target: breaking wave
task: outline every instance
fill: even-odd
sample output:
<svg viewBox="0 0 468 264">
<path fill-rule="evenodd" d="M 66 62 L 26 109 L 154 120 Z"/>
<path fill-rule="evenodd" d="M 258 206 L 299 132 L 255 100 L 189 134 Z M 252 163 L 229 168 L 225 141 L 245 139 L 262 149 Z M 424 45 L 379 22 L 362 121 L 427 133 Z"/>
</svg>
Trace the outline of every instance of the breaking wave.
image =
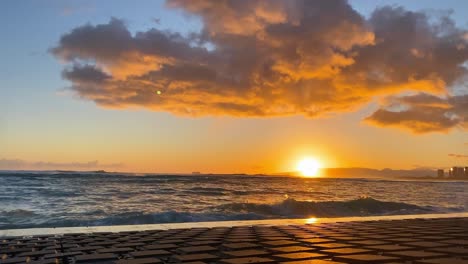
<svg viewBox="0 0 468 264">
<path fill-rule="evenodd" d="M 279 203 L 273 204 L 238 203 L 230 203 L 224 204 L 210 208 L 203 212 L 185 212 L 171 211 L 151 213 L 131 212 L 123 213 L 109 216 L 98 219 L 68 219 L 56 220 L 50 219 L 49 221 L 36 224 L 22 224 L 22 221 L 15 222 L 1 221 L 2 218 L 14 216 L 26 218 L 36 215 L 29 215 L 24 212 L 0 212 L 0 229 L 6 229 L 40 227 L 60 227 L 83 226 L 118 225 L 143 224 L 170 223 L 214 221 L 243 220 L 280 219 L 293 218 L 324 217 L 339 217 L 362 216 L 418 214 L 445 212 L 455 212 L 462 211 L 464 208 L 443 208 L 428 206 L 420 206 L 406 203 L 381 201 L 367 197 L 345 201 L 327 201 L 323 202 L 303 201 L 299 201 L 289 198 Z M 88 213 L 83 215 L 90 216 Z"/>
<path fill-rule="evenodd" d="M 424 207 L 411 204 L 396 202 L 389 202 L 381 201 L 368 197 L 364 197 L 358 199 L 346 201 L 323 201 L 319 202 L 309 201 L 299 201 L 289 198 L 280 203 L 274 204 L 237 203 L 224 204 L 217 207 L 218 210 L 232 212 L 252 212 L 266 216 L 277 217 L 300 218 L 309 217 L 312 215 L 316 217 L 334 217 L 357 216 L 386 215 L 432 213 L 439 210 L 431 206 Z"/>
</svg>

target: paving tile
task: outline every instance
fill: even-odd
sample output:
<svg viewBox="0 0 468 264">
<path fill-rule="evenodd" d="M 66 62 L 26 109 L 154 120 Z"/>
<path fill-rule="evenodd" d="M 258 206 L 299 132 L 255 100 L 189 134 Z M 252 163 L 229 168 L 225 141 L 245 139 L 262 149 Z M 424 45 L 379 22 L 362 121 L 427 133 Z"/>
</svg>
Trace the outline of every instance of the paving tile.
<svg viewBox="0 0 468 264">
<path fill-rule="evenodd" d="M 462 247 L 448 247 L 446 248 L 432 248 L 427 250 L 430 251 L 443 253 L 446 253 L 453 256 L 468 256 L 468 248 Z"/>
<path fill-rule="evenodd" d="M 395 251 L 386 253 L 387 255 L 400 257 L 406 259 L 411 259 L 430 258 L 439 258 L 447 256 L 447 254 L 441 253 L 431 252 L 419 250 L 413 250 L 409 251 Z"/>
<path fill-rule="evenodd" d="M 222 259 L 221 262 L 231 264 L 241 264 L 260 263 L 276 263 L 275 261 L 269 258 L 261 257 L 247 257 L 243 258 L 238 258 L 226 259 Z"/>
<path fill-rule="evenodd" d="M 273 246 L 282 246 L 287 245 L 298 244 L 299 242 L 292 240 L 272 240 L 274 241 L 269 241 L 263 242 L 261 243 Z"/>
<path fill-rule="evenodd" d="M 108 260 L 117 260 L 117 255 L 110 253 L 105 253 L 103 254 L 97 254 L 79 255 L 75 257 L 74 256 L 76 264 L 77 263 L 91 263 L 99 261 Z"/>
<path fill-rule="evenodd" d="M 130 253 L 130 255 L 136 258 L 147 257 L 155 257 L 166 256 L 172 254 L 168 251 L 164 250 L 145 250 L 143 251 L 135 251 Z"/>
<path fill-rule="evenodd" d="M 385 263 L 394 262 L 399 260 L 399 258 L 387 256 L 378 255 L 370 254 L 356 254 L 354 255 L 342 255 L 334 257 L 335 260 L 340 261 L 347 263 Z"/>
<path fill-rule="evenodd" d="M 448 236 L 447 236 L 422 236 L 418 238 L 422 239 L 424 241 L 433 241 L 448 240 L 452 238 Z"/>
<path fill-rule="evenodd" d="M 207 261 L 218 258 L 216 255 L 214 255 L 206 253 L 202 253 L 200 254 L 193 254 L 179 255 L 175 255 L 174 257 L 175 259 L 183 262 L 192 261 L 196 261 L 201 260 L 199 261 L 209 260 Z"/>
<path fill-rule="evenodd" d="M 14 254 L 22 252 L 31 252 L 33 248 L 7 248 L 5 249 L 0 249 L 0 254 Z"/>
<path fill-rule="evenodd" d="M 44 259 L 62 258 L 75 256 L 77 255 L 81 255 L 84 253 L 76 251 L 76 252 L 71 251 L 73 252 L 60 253 L 56 253 L 52 254 L 44 255 Z"/>
<path fill-rule="evenodd" d="M 389 240 L 387 241 L 398 242 L 404 243 L 407 242 L 412 242 L 421 241 L 421 239 L 409 238 L 391 238 L 386 240 Z"/>
<path fill-rule="evenodd" d="M 162 263 L 162 261 L 156 258 L 142 258 L 138 259 L 123 259 L 113 262 L 116 264 L 151 264 Z"/>
<path fill-rule="evenodd" d="M 326 238 L 312 238 L 308 239 L 302 239 L 299 241 L 313 244 L 323 243 L 326 243 L 335 242 L 334 240 Z"/>
<path fill-rule="evenodd" d="M 1 260 L 0 261 L 1 264 L 9 264 L 20 263 L 24 263 L 26 262 L 28 258 L 26 257 L 15 257 L 13 258 L 9 258 Z"/>
<path fill-rule="evenodd" d="M 130 247 L 134 248 L 135 247 L 147 245 L 145 243 L 141 242 L 134 242 L 132 243 L 123 243 L 115 244 L 115 247 Z M 149 240 L 151 241 L 154 239 Z"/>
<path fill-rule="evenodd" d="M 427 241 L 421 241 L 417 242 L 413 242 L 403 243 L 403 245 L 405 245 L 414 247 L 419 248 L 431 248 L 438 247 L 436 248 L 445 247 L 450 246 L 446 243 L 443 243 Z"/>
<path fill-rule="evenodd" d="M 468 264 L 468 260 L 464 259 L 456 258 L 440 258 L 436 259 L 430 259 L 418 261 L 413 262 L 415 263 L 420 264 Z"/>
<path fill-rule="evenodd" d="M 163 244 L 173 244 L 184 243 L 185 241 L 186 240 L 174 239 L 166 239 L 164 240 L 158 240 L 158 243 Z"/>
<path fill-rule="evenodd" d="M 372 253 L 373 251 L 369 249 L 359 248 L 336 248 L 334 249 L 329 249 L 321 250 L 320 253 L 325 253 L 333 255 L 338 255 L 357 254 L 363 254 Z"/>
<path fill-rule="evenodd" d="M 438 242 L 450 244 L 455 245 L 459 245 L 468 246 L 468 240 L 460 239 L 449 239 L 451 240 L 446 240 L 438 241 Z"/>
<path fill-rule="evenodd" d="M 241 243 L 227 243 L 222 245 L 225 247 L 231 249 L 235 249 L 252 248 L 259 247 L 259 245 L 257 244 L 247 242 L 243 242 Z"/>
<path fill-rule="evenodd" d="M 100 253 L 125 253 L 135 250 L 131 248 L 124 248 L 126 247 L 119 248 L 115 247 L 117 248 L 110 248 L 98 249 L 97 252 Z"/>
<path fill-rule="evenodd" d="M 83 247 L 79 247 L 75 248 L 76 250 L 85 252 L 90 251 L 94 251 L 99 249 L 103 249 L 103 247 L 101 246 L 85 246 Z"/>
<path fill-rule="evenodd" d="M 217 249 L 217 248 L 210 246 L 205 245 L 203 246 L 199 246 L 185 247 L 181 247 L 177 249 L 183 253 L 188 253 L 203 252 L 216 251 Z"/>
<path fill-rule="evenodd" d="M 386 244 L 390 244 L 392 243 L 388 241 L 376 240 L 361 240 L 357 241 L 349 241 L 349 243 L 364 246 L 381 245 Z"/>
<path fill-rule="evenodd" d="M 273 251 L 286 252 L 294 252 L 305 251 L 309 251 L 316 250 L 316 249 L 311 247 L 295 246 L 285 246 L 287 247 L 282 247 L 268 248 Z"/>
<path fill-rule="evenodd" d="M 194 246 L 205 245 L 214 245 L 219 244 L 222 242 L 219 240 L 202 240 L 198 241 L 193 241 L 186 243 Z"/>
<path fill-rule="evenodd" d="M 258 240 L 254 238 L 248 239 L 240 239 L 226 238 L 225 241 L 227 242 L 234 243 L 249 242 L 255 242 Z"/>
<path fill-rule="evenodd" d="M 173 249 L 178 247 L 177 245 L 173 244 L 156 244 L 152 245 L 147 245 L 142 248 L 149 250 L 166 249 Z"/>
<path fill-rule="evenodd" d="M 324 243 L 322 244 L 318 244 L 314 245 L 315 247 L 322 248 L 330 248 L 328 249 L 335 248 L 339 248 L 352 247 L 354 246 L 350 244 L 338 243 Z"/>
<path fill-rule="evenodd" d="M 51 259 L 38 260 L 27 262 L 29 264 L 55 264 L 60 263 L 60 260 L 56 259 L 49 258 Z"/>
<path fill-rule="evenodd" d="M 22 257 L 22 256 L 29 257 L 34 257 L 43 256 L 48 254 L 52 254 L 55 253 L 55 250 L 46 250 L 42 251 L 37 251 L 23 252 L 17 255 L 17 256 Z"/>
<path fill-rule="evenodd" d="M 281 262 L 283 264 L 345 264 L 347 263 L 333 261 L 329 260 L 312 259 L 310 260 L 293 261 Z"/>
<path fill-rule="evenodd" d="M 317 253 L 307 252 L 294 252 L 296 253 L 281 254 L 275 255 L 275 257 L 292 260 L 306 259 L 321 258 L 325 258 L 328 256 L 326 255 Z"/>
<path fill-rule="evenodd" d="M 252 249 L 248 249 L 246 250 L 241 250 L 229 251 L 225 251 L 222 253 L 235 257 L 242 257 L 253 256 L 257 256 L 269 254 L 269 252 L 262 250 Z"/>
<path fill-rule="evenodd" d="M 378 251 L 383 252 L 392 251 L 396 251 L 409 250 L 414 249 L 411 247 L 398 245 L 392 244 L 390 245 L 385 245 L 369 246 L 365 246 L 365 248 L 367 248 Z"/>
</svg>

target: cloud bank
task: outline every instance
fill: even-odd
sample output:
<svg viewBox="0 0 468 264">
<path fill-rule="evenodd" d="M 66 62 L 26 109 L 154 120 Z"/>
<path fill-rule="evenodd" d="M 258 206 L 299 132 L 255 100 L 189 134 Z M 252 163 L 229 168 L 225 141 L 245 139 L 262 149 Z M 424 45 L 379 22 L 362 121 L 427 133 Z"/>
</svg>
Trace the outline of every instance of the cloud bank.
<svg viewBox="0 0 468 264">
<path fill-rule="evenodd" d="M 120 163 L 106 164 L 102 164 L 98 161 L 80 162 L 67 162 L 63 163 L 53 162 L 46 162 L 42 161 L 32 162 L 19 159 L 0 159 L 0 169 L 9 170 L 9 169 L 16 170 L 52 170 L 63 169 L 86 170 L 109 169 L 123 168 L 124 164 Z"/>
<path fill-rule="evenodd" d="M 463 159 L 468 159 L 468 155 L 458 154 L 448 154 L 449 157 L 451 157 Z"/>
<path fill-rule="evenodd" d="M 201 18 L 204 29 L 186 36 L 157 28 L 132 34 L 122 20 L 113 18 L 106 24 L 80 26 L 63 35 L 51 52 L 66 64 L 63 75 L 71 84 L 71 88 L 80 98 L 93 101 L 100 106 L 112 108 L 142 107 L 155 111 L 163 111 L 185 116 L 224 115 L 246 117 L 269 117 L 291 115 L 315 117 L 356 110 L 379 98 L 382 104 L 366 121 L 370 124 L 403 128 L 416 133 L 445 132 L 455 128 L 467 129 L 468 89 L 465 82 L 468 70 L 465 64 L 468 58 L 468 30 L 456 27 L 449 14 L 441 13 L 437 18 L 421 12 L 411 12 L 399 7 L 379 7 L 367 20 L 344 0 L 322 0 L 314 1 L 292 0 L 285 1 L 273 0 L 229 0 L 219 1 L 197 0 L 193 1 L 169 0 L 167 6 Z"/>
</svg>

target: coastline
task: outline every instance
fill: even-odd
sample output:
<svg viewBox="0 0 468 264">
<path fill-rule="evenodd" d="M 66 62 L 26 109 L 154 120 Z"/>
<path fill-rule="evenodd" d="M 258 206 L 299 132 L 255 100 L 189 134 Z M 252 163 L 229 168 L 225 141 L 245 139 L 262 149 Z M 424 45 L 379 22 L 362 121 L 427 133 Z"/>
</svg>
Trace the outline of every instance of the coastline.
<svg viewBox="0 0 468 264">
<path fill-rule="evenodd" d="M 0 237 L 23 236 L 50 235 L 56 235 L 78 233 L 113 232 L 125 232 L 151 230 L 163 230 L 178 229 L 203 228 L 224 227 L 247 226 L 259 226 L 257 225 L 268 226 L 295 225 L 326 223 L 349 222 L 377 221 L 390 220 L 423 219 L 432 219 L 449 218 L 468 217 L 468 211 L 461 213 L 427 214 L 400 215 L 378 216 L 350 217 L 323 218 L 291 219 L 248 220 L 236 221 L 223 221 L 201 222 L 174 223 L 158 224 L 130 225 L 101 226 L 79 227 L 38 228 L 14 229 L 10 229 L 0 230 Z"/>
</svg>

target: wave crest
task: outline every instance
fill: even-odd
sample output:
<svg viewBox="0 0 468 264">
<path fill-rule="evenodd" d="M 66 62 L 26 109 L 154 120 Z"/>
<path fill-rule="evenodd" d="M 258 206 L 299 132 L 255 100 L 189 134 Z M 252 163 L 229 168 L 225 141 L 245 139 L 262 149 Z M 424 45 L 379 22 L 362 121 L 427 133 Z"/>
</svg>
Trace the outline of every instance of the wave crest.
<svg viewBox="0 0 468 264">
<path fill-rule="evenodd" d="M 30 212 L 20 210 L 0 213 L 0 228 L 5 229 L 20 228 L 43 227 L 99 226 L 106 225 L 121 225 L 144 224 L 171 223 L 215 221 L 242 220 L 280 219 L 291 218 L 328 217 L 339 217 L 362 216 L 418 214 L 442 212 L 450 212 L 463 211 L 463 208 L 442 208 L 427 206 L 420 206 L 406 203 L 381 201 L 368 197 L 362 197 L 357 199 L 346 201 L 324 201 L 320 202 L 308 201 L 300 201 L 290 198 L 275 204 L 235 203 L 229 203 L 213 207 L 204 212 L 186 212 L 168 211 L 151 213 L 133 212 L 129 212 L 107 216 L 97 219 L 91 217 L 91 214 L 81 214 L 82 219 L 70 219 L 42 221 L 27 221 L 37 217 L 35 214 L 29 215 Z M 2 214 L 11 218 L 12 214 L 20 217 L 25 221 L 2 221 Z M 31 226 L 30 222 L 37 222 Z"/>
<path fill-rule="evenodd" d="M 310 216 L 321 217 L 334 217 L 357 216 L 384 215 L 409 214 L 430 213 L 436 211 L 436 208 L 430 207 L 424 207 L 406 203 L 381 201 L 368 197 L 362 197 L 354 200 L 344 201 L 327 201 L 323 202 L 305 201 L 298 201 L 292 198 L 288 198 L 280 203 L 274 204 L 237 203 L 224 204 L 216 207 L 217 211 L 234 212 L 244 212 L 255 213 L 271 217 L 305 218 Z"/>
</svg>

